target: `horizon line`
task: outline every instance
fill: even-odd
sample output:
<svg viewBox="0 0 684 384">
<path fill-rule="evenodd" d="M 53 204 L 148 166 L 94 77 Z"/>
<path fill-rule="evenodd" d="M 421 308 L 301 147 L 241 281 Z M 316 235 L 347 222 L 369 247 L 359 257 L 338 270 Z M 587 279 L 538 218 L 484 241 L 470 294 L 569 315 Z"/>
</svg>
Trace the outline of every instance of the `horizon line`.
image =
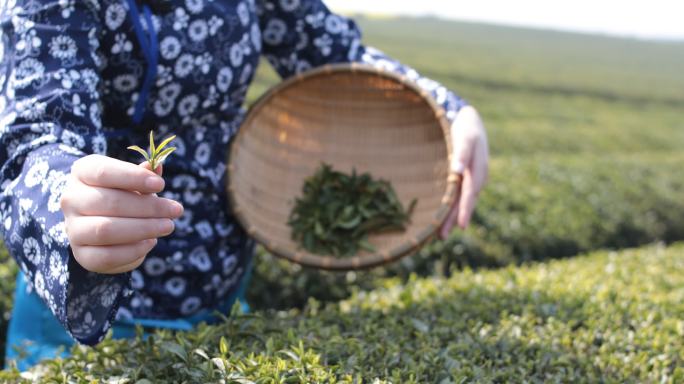
<svg viewBox="0 0 684 384">
<path fill-rule="evenodd" d="M 646 42 L 667 43 L 684 43 L 684 36 L 671 36 L 663 35 L 659 36 L 641 35 L 632 33 L 616 32 L 601 30 L 588 29 L 539 25 L 533 25 L 522 23 L 464 18 L 445 16 L 432 13 L 409 14 L 405 13 L 390 13 L 368 12 L 348 10 L 340 10 L 339 14 L 350 16 L 360 16 L 368 18 L 385 19 L 412 18 L 412 19 L 429 18 L 437 19 L 441 21 L 474 24 L 478 24 L 499 27 L 505 27 L 519 29 L 525 29 L 537 31 L 546 31 L 558 33 L 565 33 L 608 38 L 612 38 L 634 40 Z"/>
</svg>

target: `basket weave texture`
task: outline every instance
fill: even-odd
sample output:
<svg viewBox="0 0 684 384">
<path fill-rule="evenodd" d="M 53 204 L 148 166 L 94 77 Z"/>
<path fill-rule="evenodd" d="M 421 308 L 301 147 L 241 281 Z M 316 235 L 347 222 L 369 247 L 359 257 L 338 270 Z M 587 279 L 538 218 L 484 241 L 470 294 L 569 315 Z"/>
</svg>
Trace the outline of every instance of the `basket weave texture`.
<svg viewBox="0 0 684 384">
<path fill-rule="evenodd" d="M 435 233 L 446 217 L 449 207 L 456 197 L 460 178 L 449 172 L 451 145 L 449 139 L 449 124 L 442 109 L 424 92 L 408 79 L 372 67 L 355 64 L 338 64 L 313 70 L 287 80 L 270 90 L 253 106 L 231 145 L 228 170 L 228 191 L 232 210 L 249 234 L 274 254 L 304 265 L 322 269 L 341 270 L 363 269 L 391 262 L 415 250 Z M 304 180 L 314 174 L 323 162 L 332 165 L 334 169 L 350 173 L 354 167 L 359 173 L 368 172 L 375 178 L 389 180 L 405 208 L 416 197 L 417 203 L 406 231 L 371 235 L 368 240 L 377 250 L 373 253 L 363 251 L 350 259 L 312 254 L 300 248 L 291 238 L 291 229 L 287 223 L 296 198 L 301 196 Z"/>
</svg>

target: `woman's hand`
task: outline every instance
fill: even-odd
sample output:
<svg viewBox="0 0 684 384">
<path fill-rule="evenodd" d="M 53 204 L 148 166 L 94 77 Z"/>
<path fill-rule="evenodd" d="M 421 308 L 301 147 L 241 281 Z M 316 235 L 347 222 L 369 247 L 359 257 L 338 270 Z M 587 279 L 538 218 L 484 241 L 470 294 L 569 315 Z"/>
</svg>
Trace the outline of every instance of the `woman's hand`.
<svg viewBox="0 0 684 384">
<path fill-rule="evenodd" d="M 88 271 L 106 274 L 123 273 L 137 268 L 157 243 L 157 238 L 171 234 L 175 228 L 172 219 L 182 216 L 183 208 L 181 204 L 172 200 L 161 198 L 154 194 L 163 191 L 164 181 L 161 177 L 161 166 L 157 170 L 158 174 L 150 171 L 148 162 L 138 165 L 99 155 L 90 155 L 76 161 L 72 166 L 70 178 L 61 198 L 61 207 L 65 217 L 66 232 L 76 261 Z"/>
<path fill-rule="evenodd" d="M 441 228 L 439 234 L 442 239 L 446 239 L 455 223 L 463 230 L 468 226 L 480 192 L 486 183 L 488 175 L 489 152 L 486 132 L 482 121 L 477 111 L 472 106 L 466 106 L 460 110 L 451 127 L 451 135 L 454 152 L 451 167 L 452 172 L 461 173 L 463 177 L 461 192 L 452 206 L 447 218 Z"/>
</svg>

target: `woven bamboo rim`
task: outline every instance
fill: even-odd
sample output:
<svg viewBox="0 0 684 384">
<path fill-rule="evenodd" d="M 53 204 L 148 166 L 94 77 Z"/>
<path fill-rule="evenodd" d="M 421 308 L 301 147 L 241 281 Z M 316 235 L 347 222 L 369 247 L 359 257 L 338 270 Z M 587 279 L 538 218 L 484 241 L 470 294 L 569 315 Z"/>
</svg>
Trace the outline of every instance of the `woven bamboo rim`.
<svg viewBox="0 0 684 384">
<path fill-rule="evenodd" d="M 416 250 L 433 236 L 447 217 L 450 208 L 460 191 L 461 175 L 448 171 L 452 153 L 448 121 L 443 110 L 427 93 L 406 77 L 371 66 L 353 63 L 328 65 L 295 76 L 272 88 L 259 99 L 250 110 L 229 148 L 227 187 L 232 211 L 249 235 L 275 255 L 305 266 L 329 270 L 359 270 L 390 263 Z M 359 172 L 369 171 L 376 178 L 390 179 L 405 207 L 414 196 L 419 200 L 406 232 L 370 236 L 369 241 L 376 246 L 377 252 L 371 253 L 364 251 L 354 257 L 344 258 L 312 254 L 300 248 L 291 240 L 286 218 L 293 206 L 294 196 L 299 196 L 304 178 L 313 174 L 323 160 L 335 168 L 350 172 L 353 165 Z"/>
</svg>

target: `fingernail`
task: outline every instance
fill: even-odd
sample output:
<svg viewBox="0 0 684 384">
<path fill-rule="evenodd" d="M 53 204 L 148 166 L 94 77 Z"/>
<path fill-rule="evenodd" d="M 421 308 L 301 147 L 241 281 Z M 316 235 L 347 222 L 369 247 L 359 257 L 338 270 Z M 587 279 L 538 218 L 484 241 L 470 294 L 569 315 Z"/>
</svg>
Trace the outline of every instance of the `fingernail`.
<svg viewBox="0 0 684 384">
<path fill-rule="evenodd" d="M 163 220 L 160 225 L 159 227 L 159 231 L 163 236 L 168 235 L 172 233 L 174 229 L 174 225 L 173 221 L 169 220 Z"/>
<path fill-rule="evenodd" d="M 162 178 L 154 176 L 150 176 L 152 177 L 148 177 L 145 181 L 145 185 L 148 189 L 155 190 L 159 190 L 163 189 L 164 185 L 164 181 Z"/>
<path fill-rule="evenodd" d="M 182 215 L 184 210 L 183 205 L 178 202 L 174 201 L 173 200 L 171 204 L 172 206 L 171 211 L 172 209 L 172 215 L 176 216 L 180 216 Z"/>
</svg>

